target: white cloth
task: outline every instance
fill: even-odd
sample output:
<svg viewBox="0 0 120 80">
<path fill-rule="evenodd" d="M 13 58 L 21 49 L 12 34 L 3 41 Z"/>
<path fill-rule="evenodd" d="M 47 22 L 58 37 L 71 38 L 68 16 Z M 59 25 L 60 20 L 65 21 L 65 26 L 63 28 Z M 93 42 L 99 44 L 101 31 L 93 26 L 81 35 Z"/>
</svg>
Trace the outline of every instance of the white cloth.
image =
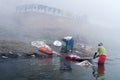
<svg viewBox="0 0 120 80">
<path fill-rule="evenodd" d="M 68 40 L 72 39 L 72 36 L 68 36 L 64 37 L 64 39 Z"/>
<path fill-rule="evenodd" d="M 53 50 L 49 47 L 51 46 L 49 46 L 42 41 L 34 41 L 30 43 L 32 44 L 30 45 L 32 45 L 38 48 L 40 47 L 44 47 L 50 50 Z"/>
<path fill-rule="evenodd" d="M 53 45 L 56 46 L 61 46 L 63 44 L 59 41 L 57 40 L 53 42 Z"/>
</svg>

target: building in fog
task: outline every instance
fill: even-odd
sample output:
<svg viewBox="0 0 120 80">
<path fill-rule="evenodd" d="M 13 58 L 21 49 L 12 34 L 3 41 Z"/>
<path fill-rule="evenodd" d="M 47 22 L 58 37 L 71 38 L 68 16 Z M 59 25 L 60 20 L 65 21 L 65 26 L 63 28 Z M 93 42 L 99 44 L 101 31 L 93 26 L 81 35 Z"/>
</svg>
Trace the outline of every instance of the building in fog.
<svg viewBox="0 0 120 80">
<path fill-rule="evenodd" d="M 16 12 L 20 13 L 24 13 L 33 12 L 44 13 L 53 15 L 65 17 L 75 19 L 80 19 L 81 18 L 78 14 L 76 15 L 70 12 L 61 10 L 61 9 L 56 8 L 44 5 L 40 4 L 23 4 L 25 5 L 20 5 L 16 7 Z"/>
<path fill-rule="evenodd" d="M 63 15 L 63 11 L 60 9 L 55 8 L 44 5 L 38 4 L 27 4 L 25 5 L 21 5 L 16 7 L 16 11 L 20 13 L 31 12 L 37 12 L 51 14 L 61 16 Z"/>
</svg>

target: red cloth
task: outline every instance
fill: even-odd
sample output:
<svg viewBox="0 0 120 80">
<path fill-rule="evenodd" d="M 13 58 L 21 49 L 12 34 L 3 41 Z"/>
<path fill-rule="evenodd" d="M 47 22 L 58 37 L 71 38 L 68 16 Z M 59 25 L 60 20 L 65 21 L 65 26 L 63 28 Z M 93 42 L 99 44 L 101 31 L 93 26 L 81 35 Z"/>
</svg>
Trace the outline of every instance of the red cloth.
<svg viewBox="0 0 120 80">
<path fill-rule="evenodd" d="M 104 66 L 105 65 L 98 65 L 98 73 L 100 74 L 104 74 L 105 69 Z"/>
<path fill-rule="evenodd" d="M 100 57 L 99 55 L 98 64 L 100 64 L 104 65 L 106 58 L 106 56 L 105 55 L 101 55 Z"/>
<path fill-rule="evenodd" d="M 75 61 L 76 59 L 76 57 L 70 57 L 68 54 L 65 58 L 66 60 L 71 61 Z"/>
<path fill-rule="evenodd" d="M 46 54 L 52 55 L 53 53 L 53 51 L 48 49 L 44 47 L 40 47 L 38 48 L 39 50 L 40 51 Z"/>
</svg>

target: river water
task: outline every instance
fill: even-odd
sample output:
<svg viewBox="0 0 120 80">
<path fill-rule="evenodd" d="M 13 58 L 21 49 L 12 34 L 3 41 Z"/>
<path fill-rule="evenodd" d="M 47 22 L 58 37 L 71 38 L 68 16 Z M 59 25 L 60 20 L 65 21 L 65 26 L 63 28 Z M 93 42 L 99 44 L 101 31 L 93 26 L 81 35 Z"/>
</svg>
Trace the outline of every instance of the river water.
<svg viewBox="0 0 120 80">
<path fill-rule="evenodd" d="M 116 50 L 116 44 L 118 45 L 117 41 L 115 40 L 119 40 L 118 35 L 114 38 L 114 36 L 111 36 L 109 37 L 110 34 L 108 32 L 107 39 L 106 36 L 107 35 L 103 35 L 106 37 L 102 37 L 102 39 L 106 39 L 107 40 L 103 41 L 107 46 L 107 44 L 111 44 L 109 46 L 113 45 L 114 47 L 115 48 L 108 52 L 107 59 L 105 65 L 106 66 L 97 66 L 97 59 L 93 60 L 93 65 L 95 66 L 89 67 L 84 67 L 79 65 L 75 65 L 75 63 L 73 62 L 67 62 L 66 64 L 66 61 L 61 59 L 60 57 L 55 56 L 51 57 L 39 58 L 16 58 L 0 59 L 0 80 L 120 80 L 119 71 L 120 73 L 120 56 L 119 51 L 114 51 L 112 50 Z M 33 25 L 32 24 L 30 29 L 30 27 L 16 27 L 16 30 L 13 29 L 15 28 L 8 27 L 10 28 L 6 28 L 3 26 L 1 28 L 1 32 L 0 30 L 2 36 L 1 39 L 3 38 L 3 40 L 7 38 L 10 39 L 14 39 L 23 40 L 27 42 L 30 41 L 37 40 L 40 38 L 50 38 L 47 40 L 53 40 L 60 39 L 62 35 L 61 34 L 63 31 L 65 34 L 65 35 L 69 34 L 69 32 L 73 31 L 73 33 L 75 32 L 78 34 L 87 33 L 85 34 L 93 43 L 94 42 L 96 46 L 96 43 L 99 39 L 98 37 L 98 40 L 94 40 L 93 38 L 93 41 L 89 38 L 92 37 L 97 38 L 98 35 L 95 33 L 96 29 L 98 33 L 99 32 L 98 29 L 94 28 L 93 29 L 91 28 L 90 30 L 92 31 L 85 31 L 89 29 L 88 28 L 83 29 L 85 27 L 79 28 L 79 25 L 78 26 L 74 31 L 74 29 L 70 31 L 66 30 L 66 28 L 65 27 L 64 32 L 60 27 L 59 32 L 58 29 L 55 29 L 48 28 L 44 29 L 37 29 L 40 27 L 33 29 Z M 66 66 L 70 68 L 70 69 L 65 70 L 61 70 L 61 68 L 62 66 Z M 46 32 L 43 31 L 47 29 L 50 31 Z M 23 47 L 25 45 L 21 45 L 19 48 Z M 72 24 L 68 25 L 67 26 L 68 28 Z M 100 36 L 100 40 L 101 40 L 101 35 L 98 36 Z M 3 46 L 4 48 L 5 43 L 5 41 Z M 102 27 L 97 27 L 97 28 L 101 28 Z M 113 42 L 116 42 L 116 43 L 113 44 Z M 29 23 L 31 22 L 27 22 L 25 23 Z M 3 29 L 2 28 L 4 28 L 6 29 L 5 30 Z M 113 33 L 110 32 L 112 35 Z M 53 32 L 52 33 L 52 34 L 49 33 Z M 104 32 L 101 33 L 104 34 Z M 106 48 L 109 49 L 109 47 Z M 6 51 L 6 49 L 3 50 Z M 53 26 L 55 25 L 50 25 Z M 17 32 L 17 37 L 16 35 Z M 57 39 L 56 37 L 57 34 Z M 25 48 L 27 51 L 26 47 Z M 43 20 L 42 18 L 41 20 Z M 66 24 L 68 24 L 67 22 Z M 28 26 L 30 26 L 29 24 Z M 11 32 L 10 30 L 11 28 Z M 94 29 L 94 31 L 92 30 Z M 105 32 L 107 32 L 106 30 Z M 59 33 L 59 37 L 58 35 Z M 64 63 L 65 61 L 65 65 Z M 56 22 L 56 19 L 55 20 Z M 41 30 L 41 33 L 40 31 Z M 11 49 L 11 46 L 10 47 Z M 31 48 L 30 49 L 31 51 Z"/>
<path fill-rule="evenodd" d="M 60 70 L 60 67 L 64 65 L 61 64 L 61 58 L 57 56 L 54 55 L 53 57 L 37 58 L 16 58 L 0 59 L 0 80 L 119 80 L 120 78 L 119 74 L 120 70 L 120 60 L 119 56 L 112 56 L 108 57 L 106 63 L 104 67 L 101 67 L 103 68 L 97 66 L 97 59 L 93 60 L 92 61 L 94 66 L 88 67 L 84 67 L 79 65 L 75 65 L 75 63 L 73 62 L 69 62 L 69 66 L 72 68 L 68 70 Z"/>
</svg>

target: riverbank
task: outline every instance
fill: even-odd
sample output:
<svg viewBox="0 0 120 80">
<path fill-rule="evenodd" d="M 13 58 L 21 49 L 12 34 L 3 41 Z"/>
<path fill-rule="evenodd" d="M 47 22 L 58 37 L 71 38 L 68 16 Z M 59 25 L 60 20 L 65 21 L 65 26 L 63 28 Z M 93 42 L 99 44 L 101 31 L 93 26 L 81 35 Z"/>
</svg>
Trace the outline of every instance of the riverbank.
<svg viewBox="0 0 120 80">
<path fill-rule="evenodd" d="M 90 46 L 89 42 L 88 41 L 83 34 L 85 33 L 84 31 L 85 29 L 82 25 L 81 27 L 82 23 L 78 20 L 75 20 L 64 17 L 39 13 L 23 13 L 21 14 L 17 14 L 9 16 L 0 16 L 4 20 L 0 20 L 0 39 L 0 54 L 27 54 L 38 53 L 42 55 L 44 54 L 40 52 L 35 48 L 36 47 L 31 46 L 31 41 L 40 40 L 45 41 L 45 43 L 50 44 L 52 49 L 58 52 L 60 51 L 60 48 L 57 48 L 52 45 L 54 40 L 61 40 L 62 37 L 69 35 L 71 35 L 77 39 L 77 37 L 80 37 L 81 43 L 86 46 Z M 85 55 L 87 53 L 86 51 Z M 88 53 L 90 53 L 89 51 Z M 74 28 L 75 27 L 77 28 Z"/>
</svg>

